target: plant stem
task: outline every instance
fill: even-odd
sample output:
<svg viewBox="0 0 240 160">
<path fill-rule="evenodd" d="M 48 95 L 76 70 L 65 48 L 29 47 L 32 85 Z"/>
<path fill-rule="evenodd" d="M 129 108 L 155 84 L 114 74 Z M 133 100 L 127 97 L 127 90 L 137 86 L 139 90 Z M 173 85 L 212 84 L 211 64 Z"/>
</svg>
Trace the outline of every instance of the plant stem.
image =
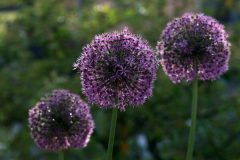
<svg viewBox="0 0 240 160">
<path fill-rule="evenodd" d="M 188 147 L 186 160 L 192 160 L 193 158 L 193 153 L 195 138 L 196 129 L 197 113 L 197 109 L 198 93 L 198 80 L 196 77 L 193 83 L 192 100 L 192 107 L 191 120 L 191 124 L 189 137 L 188 142 Z"/>
<path fill-rule="evenodd" d="M 60 151 L 59 154 L 59 160 L 64 160 L 64 155 L 63 151 Z"/>
<path fill-rule="evenodd" d="M 201 11 L 201 7 L 202 3 L 201 0 L 195 0 L 195 10 L 196 12 L 200 12 Z"/>
<path fill-rule="evenodd" d="M 114 108 L 112 112 L 112 116 L 111 125 L 109 139 L 108 145 L 107 158 L 105 159 L 109 160 L 112 160 L 113 147 L 114 143 L 114 139 L 116 126 L 117 118 L 117 108 Z"/>
</svg>

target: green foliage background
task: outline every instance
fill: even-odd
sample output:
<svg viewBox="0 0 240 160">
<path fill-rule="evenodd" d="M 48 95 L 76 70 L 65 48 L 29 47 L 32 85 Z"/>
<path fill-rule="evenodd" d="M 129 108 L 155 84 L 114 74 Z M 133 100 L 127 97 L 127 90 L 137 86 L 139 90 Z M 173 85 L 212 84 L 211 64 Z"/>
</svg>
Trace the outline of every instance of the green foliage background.
<svg viewBox="0 0 240 160">
<path fill-rule="evenodd" d="M 173 1 L 172 5 L 170 0 L 121 0 L 117 1 L 101 0 L 67 0 L 17 0 L 7 1 L 1 0 L 0 7 L 4 5 L 4 11 L 0 12 L 0 125 L 0 160 L 40 160 L 57 159 L 57 154 L 40 150 L 34 143 L 30 135 L 27 121 L 29 109 L 46 93 L 55 88 L 66 88 L 85 97 L 81 93 L 79 74 L 73 70 L 72 64 L 80 54 L 83 46 L 90 42 L 94 35 L 128 26 L 132 32 L 139 34 L 146 38 L 154 48 L 162 30 L 167 22 L 187 11 L 194 11 L 195 1 L 187 0 Z M 154 94 L 143 106 L 134 108 L 129 107 L 126 112 L 119 114 L 114 152 L 114 160 L 183 160 L 185 157 L 189 127 L 191 96 L 191 84 L 173 85 L 160 68 L 158 74 L 158 78 L 155 83 Z M 236 0 L 201 0 L 201 11 L 216 18 L 225 25 L 230 35 L 231 47 L 232 52 L 229 71 L 215 82 L 201 82 L 199 90 L 199 106 L 195 154 L 196 160 L 240 160 L 240 132 L 240 58 L 239 54 L 240 38 L 240 2 Z M 87 148 L 80 150 L 73 149 L 65 151 L 66 160 L 84 159 L 91 160 L 103 160 L 106 153 L 111 110 L 103 110 L 92 105 L 92 111 L 96 126 L 95 131 Z M 9 5 L 16 5 L 18 9 L 13 11 L 6 11 Z"/>
</svg>

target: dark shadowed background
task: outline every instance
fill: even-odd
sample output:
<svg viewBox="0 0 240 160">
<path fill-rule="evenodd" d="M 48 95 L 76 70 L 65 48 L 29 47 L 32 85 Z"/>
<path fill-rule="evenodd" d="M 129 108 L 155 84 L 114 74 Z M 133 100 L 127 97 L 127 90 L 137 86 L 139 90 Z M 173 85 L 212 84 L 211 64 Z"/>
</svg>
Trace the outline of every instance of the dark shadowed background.
<svg viewBox="0 0 240 160">
<path fill-rule="evenodd" d="M 110 0 L 0 0 L 0 160 L 52 160 L 57 159 L 57 154 L 41 150 L 36 146 L 31 138 L 27 120 L 28 116 L 28 110 L 46 93 L 55 88 L 65 88 L 80 94 L 82 98 L 86 99 L 81 93 L 79 74 L 73 70 L 72 64 L 80 54 L 83 46 L 90 42 L 94 35 L 128 26 L 131 31 L 142 36 L 148 40 L 154 49 L 161 32 L 167 22 L 187 11 L 193 11 L 197 8 L 206 14 L 214 17 L 226 26 L 226 29 L 230 35 L 231 47 L 232 52 L 229 71 L 216 81 L 212 82 L 200 82 L 199 95 L 199 106 L 195 152 L 195 160 L 240 160 L 240 56 L 239 52 L 240 46 L 240 0 L 120 0 L 116 1 Z M 114 160 L 184 160 L 186 151 L 191 109 L 191 85 L 187 84 L 175 85 L 171 83 L 160 67 L 153 95 L 143 106 L 134 108 L 129 107 L 126 112 L 119 114 L 114 149 Z M 111 114 L 111 110 L 103 110 L 92 105 L 92 111 L 96 126 L 95 131 L 88 146 L 82 150 L 65 150 L 65 160 L 104 160 L 106 152 Z"/>
</svg>

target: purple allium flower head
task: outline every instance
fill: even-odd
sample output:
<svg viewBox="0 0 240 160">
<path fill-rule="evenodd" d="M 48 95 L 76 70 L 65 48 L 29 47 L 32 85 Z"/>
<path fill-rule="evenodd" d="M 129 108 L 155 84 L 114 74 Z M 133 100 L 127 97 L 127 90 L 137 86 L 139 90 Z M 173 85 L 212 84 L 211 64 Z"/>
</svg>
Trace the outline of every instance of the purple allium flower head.
<svg viewBox="0 0 240 160">
<path fill-rule="evenodd" d="M 148 97 L 152 95 L 153 83 L 156 77 L 156 73 L 158 65 L 156 56 L 146 41 L 132 33 L 126 28 L 119 32 L 116 31 L 95 36 L 91 43 L 85 46 L 80 57 L 74 65 L 74 67 L 80 70 L 81 77 L 81 81 L 83 88 L 83 92 L 87 97 L 90 102 L 94 103 L 103 108 L 111 108 L 116 107 L 123 111 L 125 110 L 127 105 L 142 105 Z"/>
<path fill-rule="evenodd" d="M 29 125 L 31 130 L 32 136 L 39 147 L 43 149 L 54 151 L 61 150 L 69 148 L 82 148 L 86 146 L 89 140 L 94 128 L 94 123 L 91 115 L 89 106 L 84 102 L 83 102 L 78 95 L 71 93 L 67 90 L 54 90 L 51 94 L 45 97 L 32 108 L 29 112 Z"/>
<path fill-rule="evenodd" d="M 161 36 L 161 40 L 158 42 L 157 47 L 158 54 L 160 54 L 160 61 L 164 71 L 174 83 L 179 83 L 184 80 L 190 82 L 197 77 L 198 79 L 203 80 L 214 80 L 228 70 L 228 64 L 230 53 L 230 44 L 228 40 L 228 36 L 224 29 L 224 26 L 220 24 L 213 18 L 203 14 L 185 13 L 182 17 L 174 19 L 172 22 L 168 23 Z"/>
</svg>

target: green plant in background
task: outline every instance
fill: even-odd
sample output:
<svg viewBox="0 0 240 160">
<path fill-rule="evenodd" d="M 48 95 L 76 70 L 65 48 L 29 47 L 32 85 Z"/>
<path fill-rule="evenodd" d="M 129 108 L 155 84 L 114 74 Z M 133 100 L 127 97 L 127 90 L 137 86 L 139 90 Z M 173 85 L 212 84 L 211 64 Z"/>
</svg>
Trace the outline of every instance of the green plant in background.
<svg viewBox="0 0 240 160">
<path fill-rule="evenodd" d="M 30 160 L 43 159 L 53 159 L 57 158 L 54 154 L 37 149 L 31 140 L 28 129 L 26 119 L 28 109 L 46 92 L 54 88 L 66 88 L 76 93 L 81 93 L 78 77 L 72 70 L 72 63 L 79 55 L 83 44 L 87 44 L 95 35 L 107 30 L 114 30 L 117 26 L 128 25 L 135 33 L 143 35 L 154 47 L 161 31 L 168 20 L 182 13 L 186 5 L 180 1 L 173 4 L 174 14 L 168 14 L 167 1 L 152 0 L 148 1 L 121 1 L 109 3 L 110 9 L 103 12 L 95 8 L 98 4 L 92 1 L 83 1 L 81 8 L 64 9 L 63 3 L 52 3 L 40 0 L 36 0 L 32 6 L 28 6 L 16 12 L 16 20 L 6 24 L 6 33 L 1 33 L 0 42 L 0 97 L 1 101 L 0 114 L 0 159 L 26 159 Z M 185 149 L 188 133 L 186 132 L 189 125 L 189 100 L 191 96 L 191 89 L 184 84 L 176 86 L 171 84 L 160 69 L 153 93 L 153 97 L 137 110 L 131 109 L 124 113 L 119 113 L 118 126 L 116 130 L 116 137 L 115 142 L 118 153 L 115 153 L 116 159 L 136 159 L 143 160 L 172 159 L 177 160 L 185 158 Z M 227 16 L 224 21 L 219 17 L 220 22 L 224 22 L 229 33 L 232 46 L 232 57 L 230 61 L 230 70 L 216 82 L 199 82 L 199 98 L 198 125 L 196 138 L 195 155 L 198 160 L 213 159 L 238 159 L 240 155 L 238 151 L 239 145 L 239 139 L 240 101 L 239 97 L 240 91 L 239 87 L 240 71 L 238 50 L 239 40 L 238 32 L 239 28 L 239 21 L 234 21 L 234 18 Z M 95 132 L 88 147 L 82 152 L 74 150 L 69 150 L 65 153 L 69 160 L 78 158 L 98 160 L 105 155 L 107 146 L 108 126 L 110 114 L 108 111 L 99 111 L 93 107 L 92 112 L 96 122 L 96 127 Z M 214 17 L 218 16 L 219 7 L 224 8 L 226 4 L 217 5 L 220 1 L 204 1 L 202 4 L 203 12 Z M 227 12 L 234 17 L 238 12 L 239 2 L 234 2 L 232 6 L 228 7 Z M 50 13 L 47 21 L 37 16 L 31 16 L 41 11 Z M 30 45 L 32 40 L 43 48 L 32 52 Z M 101 18 L 110 16 L 111 11 L 115 20 L 108 21 L 108 18 Z M 90 20 L 97 24 L 89 29 Z M 52 5 L 50 11 L 44 8 L 48 5 Z M 36 35 L 33 39 L 29 33 Z M 145 12 L 140 12 L 141 6 Z"/>
</svg>

